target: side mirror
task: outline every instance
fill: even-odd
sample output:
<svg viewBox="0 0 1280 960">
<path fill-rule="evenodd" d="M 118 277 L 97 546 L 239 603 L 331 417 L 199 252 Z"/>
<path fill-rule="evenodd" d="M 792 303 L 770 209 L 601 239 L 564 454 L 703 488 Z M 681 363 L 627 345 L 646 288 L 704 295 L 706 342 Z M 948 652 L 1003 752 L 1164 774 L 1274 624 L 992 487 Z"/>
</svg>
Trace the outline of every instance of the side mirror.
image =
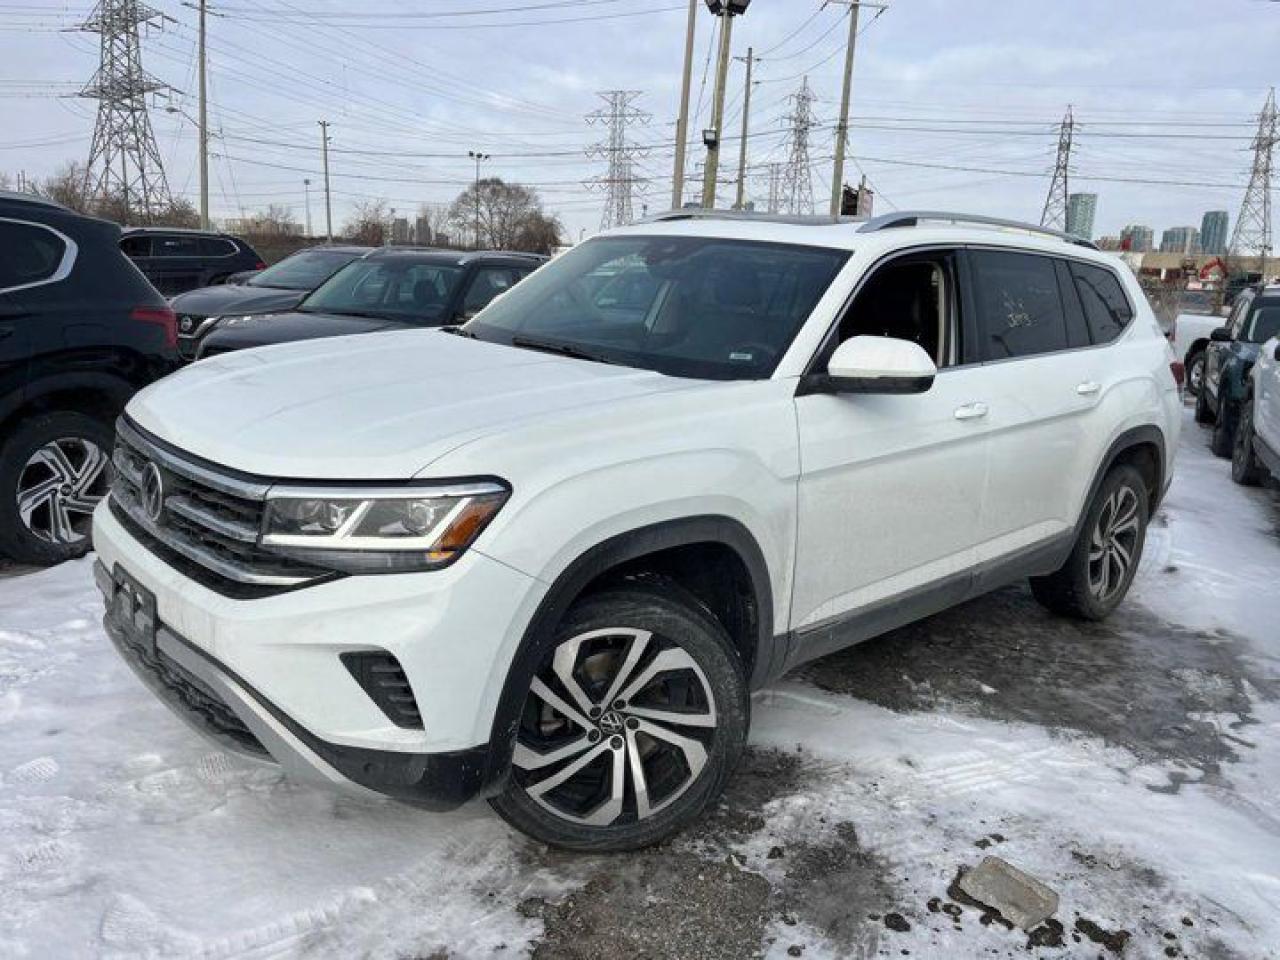
<svg viewBox="0 0 1280 960">
<path fill-rule="evenodd" d="M 937 373 L 937 368 L 927 352 L 915 342 L 881 336 L 855 336 L 839 345 L 829 361 L 826 374 L 811 378 L 806 393 L 916 394 L 929 390 Z"/>
<path fill-rule="evenodd" d="M 1280 363 L 1280 343 L 1278 341 L 1273 354 L 1275 360 Z"/>
<path fill-rule="evenodd" d="M 1225 327 L 1219 327 L 1211 331 L 1210 336 L 1210 340 L 1214 342 L 1231 342 L 1231 337 L 1229 328 Z"/>
</svg>

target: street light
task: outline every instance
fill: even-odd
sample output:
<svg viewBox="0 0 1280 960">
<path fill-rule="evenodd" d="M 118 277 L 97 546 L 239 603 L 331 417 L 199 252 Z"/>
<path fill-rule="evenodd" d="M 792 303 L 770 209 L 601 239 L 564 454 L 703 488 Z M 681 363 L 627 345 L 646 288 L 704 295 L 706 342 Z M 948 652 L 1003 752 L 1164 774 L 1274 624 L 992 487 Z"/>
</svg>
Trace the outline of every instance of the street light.
<svg viewBox="0 0 1280 960">
<path fill-rule="evenodd" d="M 480 181 L 480 168 L 482 162 L 491 159 L 491 155 L 476 151 L 468 150 L 468 156 L 475 161 L 476 168 L 474 192 L 475 196 L 475 249 L 480 249 L 480 213 L 481 209 L 479 189 Z"/>
<path fill-rule="evenodd" d="M 715 205 L 716 184 L 723 123 L 725 92 L 731 49 L 732 19 L 745 13 L 752 0 L 706 0 L 706 4 L 711 13 L 722 18 L 719 56 L 713 102 L 713 112 L 711 128 L 704 130 L 703 138 L 707 148 L 707 160 L 705 165 L 702 204 L 704 209 L 712 209 Z"/>
</svg>

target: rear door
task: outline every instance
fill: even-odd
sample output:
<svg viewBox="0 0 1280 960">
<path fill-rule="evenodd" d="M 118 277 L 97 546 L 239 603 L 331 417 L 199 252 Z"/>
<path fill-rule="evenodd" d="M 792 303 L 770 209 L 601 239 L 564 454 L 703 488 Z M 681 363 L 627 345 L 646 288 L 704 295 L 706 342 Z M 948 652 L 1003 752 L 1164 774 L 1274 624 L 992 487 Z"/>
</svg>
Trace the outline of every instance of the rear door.
<svg viewBox="0 0 1280 960">
<path fill-rule="evenodd" d="M 1087 489 L 1101 454 L 1095 411 L 1111 386 L 1104 351 L 1093 348 L 1068 262 L 1056 257 L 1020 251 L 973 248 L 967 252 L 968 274 L 978 332 L 984 394 L 989 398 L 990 471 L 984 497 L 976 560 L 985 565 L 1016 559 L 1061 544 L 1060 538 L 1074 530 L 1081 490 Z"/>
<path fill-rule="evenodd" d="M 1280 455 L 1280 335 L 1263 344 L 1253 375 L 1255 386 L 1254 417 L 1255 431 L 1272 451 Z"/>
<path fill-rule="evenodd" d="M 36 306 L 43 291 L 65 279 L 75 260 L 76 246 L 68 237 L 46 225 L 14 219 L 0 219 L 0 249 L 5 253 L 0 259 L 0 410 L 24 389 L 29 375 L 29 364 L 35 338 L 40 332 Z"/>
<path fill-rule="evenodd" d="M 170 297 L 204 285 L 204 262 L 201 252 L 201 237 L 189 234 L 153 234 L 149 277 L 162 295 Z"/>
</svg>

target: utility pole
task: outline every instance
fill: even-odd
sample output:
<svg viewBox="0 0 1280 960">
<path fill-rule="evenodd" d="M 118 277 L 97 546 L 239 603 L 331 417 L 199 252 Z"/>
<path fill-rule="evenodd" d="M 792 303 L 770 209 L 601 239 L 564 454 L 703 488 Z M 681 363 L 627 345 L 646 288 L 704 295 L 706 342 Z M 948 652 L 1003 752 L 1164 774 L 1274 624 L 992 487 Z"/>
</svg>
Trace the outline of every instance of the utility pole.
<svg viewBox="0 0 1280 960">
<path fill-rule="evenodd" d="M 631 90 L 613 90 L 598 93 L 607 105 L 585 117 L 589 125 L 608 125 L 609 137 L 586 148 L 586 156 L 607 160 L 607 174 L 586 181 L 586 187 L 606 193 L 607 197 L 601 220 L 601 231 L 632 223 L 635 196 L 647 189 L 648 179 L 636 174 L 635 162 L 647 150 L 628 141 L 627 130 L 630 125 L 647 123 L 651 116 L 633 105 L 642 92 Z"/>
<path fill-rule="evenodd" d="M 326 225 L 326 234 L 327 242 L 332 243 L 333 239 L 331 196 L 328 151 L 330 139 L 328 131 L 331 122 L 324 120 L 318 121 L 322 131 L 322 146 Z"/>
<path fill-rule="evenodd" d="M 747 151 L 749 132 L 749 120 L 753 83 L 752 78 L 754 58 L 753 48 L 749 47 L 745 58 L 746 68 L 745 88 L 742 115 L 742 125 L 739 155 L 739 164 L 736 200 L 733 209 L 742 210 L 745 206 L 745 186 Z"/>
<path fill-rule="evenodd" d="M 731 52 L 732 25 L 734 17 L 745 13 L 752 0 L 706 0 L 708 7 L 720 20 L 721 37 L 713 102 L 712 127 L 704 131 L 703 139 L 708 151 L 704 171 L 702 207 L 709 210 L 715 207 L 720 147 L 723 137 L 723 118 L 728 69 Z"/>
<path fill-rule="evenodd" d="M 830 211 L 833 218 L 840 215 L 849 126 L 853 72 L 854 68 L 860 9 L 864 6 L 878 8 L 877 16 L 886 9 L 885 5 L 877 3 L 866 3 L 861 0 L 833 0 L 833 2 L 849 3 L 850 9 L 850 20 L 844 71 L 840 117 L 837 127 Z"/>
<path fill-rule="evenodd" d="M 480 249 L 481 241 L 481 209 L 480 186 L 480 170 L 482 162 L 491 159 L 491 155 L 476 151 L 468 151 L 468 156 L 474 160 L 476 169 L 474 185 L 475 215 L 474 229 L 475 233 L 475 242 L 474 249 Z"/>
<path fill-rule="evenodd" d="M 1067 112 L 1059 128 L 1059 141 L 1054 172 L 1041 217 L 1041 226 L 1065 231 L 1067 226 L 1067 216 L 1069 200 L 1069 170 L 1075 125 L 1072 108 L 1068 106 Z"/>
<path fill-rule="evenodd" d="M 673 190 L 672 209 L 680 209 L 683 204 L 684 170 L 686 156 L 694 49 L 698 0 L 689 0 L 680 110 L 677 121 L 674 169 L 673 174 Z"/>
<path fill-rule="evenodd" d="M 312 182 L 310 178 L 304 178 L 305 213 L 306 215 L 305 219 L 306 235 L 309 239 L 312 235 L 312 222 L 310 196 L 310 187 Z"/>
<path fill-rule="evenodd" d="M 1260 258 L 1260 271 L 1263 281 L 1267 281 L 1267 261 L 1272 249 L 1272 223 L 1271 187 L 1273 168 L 1273 150 L 1280 138 L 1280 121 L 1278 117 L 1274 89 L 1272 89 L 1260 115 L 1258 128 L 1253 144 L 1254 157 L 1250 179 L 1236 223 L 1229 248 L 1231 256 L 1238 257 L 1253 252 Z"/>
<path fill-rule="evenodd" d="M 206 27 L 207 0 L 199 0 L 198 30 L 199 90 L 199 170 L 200 192 L 200 219 L 201 229 L 206 230 L 210 229 L 209 210 L 208 144 L 207 99 L 207 72 Z"/>
</svg>

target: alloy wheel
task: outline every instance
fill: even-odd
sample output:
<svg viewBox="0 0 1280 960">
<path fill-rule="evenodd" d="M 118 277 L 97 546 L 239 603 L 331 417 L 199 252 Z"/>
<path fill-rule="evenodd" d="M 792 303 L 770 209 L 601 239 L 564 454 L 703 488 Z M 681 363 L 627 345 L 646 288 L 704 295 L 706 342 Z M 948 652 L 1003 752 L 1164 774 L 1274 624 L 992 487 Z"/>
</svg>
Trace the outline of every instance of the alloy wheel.
<svg viewBox="0 0 1280 960">
<path fill-rule="evenodd" d="M 1193 396 L 1198 395 L 1203 386 L 1205 363 L 1203 355 L 1199 355 L 1192 361 L 1187 373 L 1187 379 L 1189 391 Z"/>
<path fill-rule="evenodd" d="M 1138 497 L 1130 486 L 1120 486 L 1106 501 L 1099 515 L 1090 541 L 1089 562 L 1089 587 L 1095 598 L 1104 603 L 1125 587 L 1132 568 L 1140 534 L 1139 507 Z"/>
<path fill-rule="evenodd" d="M 644 820 L 662 811 L 688 790 L 707 764 L 709 746 L 717 724 L 716 702 L 704 671 L 685 649 L 646 630 L 622 627 L 590 630 L 559 643 L 545 667 L 532 679 L 513 756 L 514 779 L 533 801 L 557 817 L 581 825 L 602 827 Z"/>
<path fill-rule="evenodd" d="M 98 445 L 84 438 L 67 437 L 49 441 L 33 453 L 19 474 L 17 488 L 18 514 L 22 524 L 38 539 L 56 545 L 74 545 L 83 542 L 89 533 L 92 512 L 106 493 L 108 484 L 107 455 Z"/>
</svg>

